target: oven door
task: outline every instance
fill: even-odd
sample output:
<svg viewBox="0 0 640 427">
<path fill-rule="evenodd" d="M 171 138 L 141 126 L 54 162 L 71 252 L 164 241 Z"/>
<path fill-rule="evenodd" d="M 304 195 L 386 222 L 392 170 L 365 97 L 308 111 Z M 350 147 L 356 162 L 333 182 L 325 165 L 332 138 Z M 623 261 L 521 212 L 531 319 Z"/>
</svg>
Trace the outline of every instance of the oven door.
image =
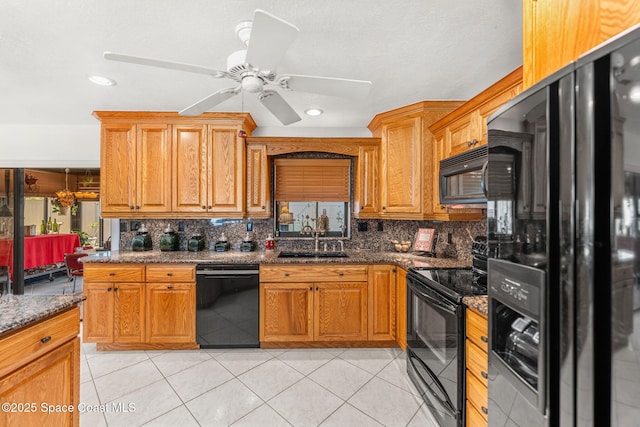
<svg viewBox="0 0 640 427">
<path fill-rule="evenodd" d="M 462 306 L 444 298 L 417 278 L 408 275 L 407 280 L 407 317 L 407 370 L 410 377 L 423 396 L 424 400 L 441 426 L 456 426 L 461 424 L 464 393 L 463 367 L 464 357 L 463 319 L 464 311 Z"/>
</svg>

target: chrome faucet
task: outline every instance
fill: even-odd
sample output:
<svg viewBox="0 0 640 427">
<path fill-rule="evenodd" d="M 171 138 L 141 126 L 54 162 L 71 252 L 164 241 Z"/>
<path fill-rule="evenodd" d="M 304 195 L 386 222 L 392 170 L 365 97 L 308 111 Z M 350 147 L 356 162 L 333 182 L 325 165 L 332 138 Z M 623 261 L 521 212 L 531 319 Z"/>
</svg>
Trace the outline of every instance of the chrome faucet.
<svg viewBox="0 0 640 427">
<path fill-rule="evenodd" d="M 319 230 L 314 230 L 313 235 L 314 235 L 315 243 L 315 252 L 318 252 L 319 250 L 319 237 L 320 233 Z"/>
<path fill-rule="evenodd" d="M 343 252 L 344 252 L 344 242 L 342 240 L 338 240 L 338 242 L 340 245 L 340 251 Z"/>
</svg>

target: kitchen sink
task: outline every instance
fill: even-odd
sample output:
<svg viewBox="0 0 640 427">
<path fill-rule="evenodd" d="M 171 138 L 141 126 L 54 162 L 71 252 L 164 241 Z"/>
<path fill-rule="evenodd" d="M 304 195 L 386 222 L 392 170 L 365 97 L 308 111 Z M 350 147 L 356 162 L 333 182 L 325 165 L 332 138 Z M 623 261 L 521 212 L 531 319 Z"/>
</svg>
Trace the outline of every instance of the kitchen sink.
<svg viewBox="0 0 640 427">
<path fill-rule="evenodd" d="M 343 258 L 348 256 L 345 252 L 335 251 L 330 251 L 326 252 L 322 251 L 314 252 L 299 252 L 287 251 L 283 251 L 279 253 L 278 257 L 281 258 L 327 258 L 338 257 Z"/>
</svg>

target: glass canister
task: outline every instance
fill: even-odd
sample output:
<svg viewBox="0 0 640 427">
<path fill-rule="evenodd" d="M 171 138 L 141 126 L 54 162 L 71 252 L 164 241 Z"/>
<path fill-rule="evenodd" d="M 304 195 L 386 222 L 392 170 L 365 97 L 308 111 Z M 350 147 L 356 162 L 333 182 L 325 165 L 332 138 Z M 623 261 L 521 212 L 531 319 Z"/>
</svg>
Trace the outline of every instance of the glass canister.
<svg viewBox="0 0 640 427">
<path fill-rule="evenodd" d="M 179 250 L 179 239 L 173 228 L 168 223 L 160 240 L 160 247 L 161 251 L 175 251 Z"/>
</svg>

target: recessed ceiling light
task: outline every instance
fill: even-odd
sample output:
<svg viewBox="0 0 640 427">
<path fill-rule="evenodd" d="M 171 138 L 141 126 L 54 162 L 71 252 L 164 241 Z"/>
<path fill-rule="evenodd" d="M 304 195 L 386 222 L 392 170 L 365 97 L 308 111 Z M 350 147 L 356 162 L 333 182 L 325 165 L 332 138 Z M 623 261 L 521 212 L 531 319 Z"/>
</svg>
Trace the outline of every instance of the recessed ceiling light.
<svg viewBox="0 0 640 427">
<path fill-rule="evenodd" d="M 309 108 L 303 111 L 308 115 L 311 116 L 318 116 L 322 114 L 323 114 L 323 110 L 318 108 Z"/>
<path fill-rule="evenodd" d="M 103 86 L 112 86 L 116 85 L 116 81 L 112 79 L 103 76 L 97 75 L 90 75 L 88 78 L 92 83 Z"/>
</svg>

